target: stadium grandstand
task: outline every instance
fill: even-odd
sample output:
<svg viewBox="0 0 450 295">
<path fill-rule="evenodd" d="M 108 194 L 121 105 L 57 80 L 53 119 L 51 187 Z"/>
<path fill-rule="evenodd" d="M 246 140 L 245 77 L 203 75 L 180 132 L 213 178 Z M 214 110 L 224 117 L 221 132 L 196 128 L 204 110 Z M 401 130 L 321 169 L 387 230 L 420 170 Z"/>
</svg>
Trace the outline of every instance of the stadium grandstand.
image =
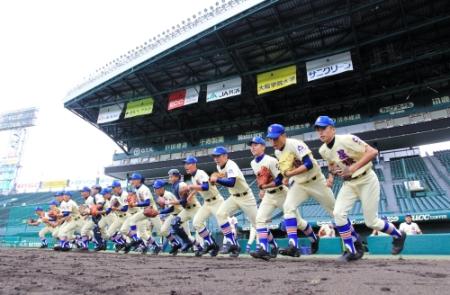
<svg viewBox="0 0 450 295">
<path fill-rule="evenodd" d="M 381 151 L 374 166 L 382 186 L 380 212 L 395 222 L 403 221 L 405 213 L 411 213 L 425 231 L 438 233 L 450 230 L 450 149 L 422 157 L 417 146 L 450 140 L 450 3 L 445 0 L 428 1 L 376 0 L 355 1 L 313 0 L 232 0 L 220 1 L 132 50 L 99 69 L 67 95 L 64 105 L 69 110 L 106 134 L 120 146 L 122 152 L 112 155 L 112 164 L 104 169 L 107 176 L 125 181 L 135 170 L 145 176 L 148 183 L 165 176 L 170 168 L 183 170 L 181 159 L 194 154 L 199 160 L 199 168 L 213 173 L 215 165 L 209 154 L 216 145 L 224 145 L 231 151 L 229 156 L 237 162 L 257 196 L 257 187 L 250 166 L 251 155 L 246 144 L 254 135 L 263 135 L 270 124 L 279 123 L 286 125 L 289 136 L 304 140 L 319 159 L 317 151 L 321 144 L 311 125 L 318 115 L 328 114 L 337 120 L 337 134 L 354 133 Z M 32 206 L 20 207 L 21 203 L 45 203 L 51 199 L 48 193 L 14 195 L 15 201 L 3 205 L 0 214 L 7 223 L 0 224 L 0 235 L 11 237 L 21 231 L 28 237 L 37 230 L 16 223 L 32 213 Z M 303 216 L 318 226 L 331 220 L 315 200 L 310 199 L 299 208 Z M 357 225 L 363 222 L 361 205 L 358 201 L 350 215 Z M 283 213 L 277 212 L 272 221 L 272 229 L 279 229 Z M 241 213 L 237 216 L 242 230 L 248 230 L 249 224 Z M 332 188 L 335 194 L 343 182 L 337 180 Z M 327 173 L 326 163 L 320 161 L 323 171 Z M 229 192 L 222 190 L 224 197 Z"/>
</svg>

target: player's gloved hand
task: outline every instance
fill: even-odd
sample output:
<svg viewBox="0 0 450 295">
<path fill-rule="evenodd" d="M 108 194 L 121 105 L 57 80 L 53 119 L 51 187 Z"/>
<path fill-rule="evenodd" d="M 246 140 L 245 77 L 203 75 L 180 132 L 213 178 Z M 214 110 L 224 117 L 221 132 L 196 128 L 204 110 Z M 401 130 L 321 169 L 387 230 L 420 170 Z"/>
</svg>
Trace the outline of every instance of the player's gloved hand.
<svg viewBox="0 0 450 295">
<path fill-rule="evenodd" d="M 347 166 L 343 168 L 342 168 L 339 170 L 337 170 L 337 174 L 341 177 L 346 178 L 352 177 L 351 176 L 354 172 L 352 168 L 352 166 Z"/>
</svg>

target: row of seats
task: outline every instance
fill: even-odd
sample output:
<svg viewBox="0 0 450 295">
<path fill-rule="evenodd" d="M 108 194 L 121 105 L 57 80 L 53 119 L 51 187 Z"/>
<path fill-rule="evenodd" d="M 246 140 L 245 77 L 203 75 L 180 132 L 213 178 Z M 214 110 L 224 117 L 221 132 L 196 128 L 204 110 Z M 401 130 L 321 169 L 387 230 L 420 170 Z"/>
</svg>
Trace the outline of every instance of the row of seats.
<svg viewBox="0 0 450 295">
<path fill-rule="evenodd" d="M 413 178 L 413 179 L 423 175 L 429 175 L 429 172 L 422 158 L 418 156 L 411 156 L 413 157 L 408 157 L 397 159 L 391 159 L 390 163 L 391 171 L 392 176 L 394 180 L 406 179 Z"/>
<path fill-rule="evenodd" d="M 434 156 L 438 158 L 442 165 L 446 168 L 448 173 L 450 173 L 450 150 L 443 150 L 445 151 L 440 151 L 434 152 Z"/>
</svg>

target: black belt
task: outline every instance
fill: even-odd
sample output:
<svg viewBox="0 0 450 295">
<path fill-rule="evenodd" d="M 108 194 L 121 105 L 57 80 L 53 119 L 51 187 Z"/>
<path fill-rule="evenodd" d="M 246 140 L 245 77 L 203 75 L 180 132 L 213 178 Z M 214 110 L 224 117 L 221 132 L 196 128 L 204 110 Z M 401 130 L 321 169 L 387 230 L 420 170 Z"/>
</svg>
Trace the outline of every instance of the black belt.
<svg viewBox="0 0 450 295">
<path fill-rule="evenodd" d="M 366 175 L 367 173 L 367 169 L 366 171 L 359 175 L 355 177 L 351 178 L 351 177 L 347 179 L 343 179 L 346 181 L 349 181 L 354 180 Z"/>
<path fill-rule="evenodd" d="M 280 186 L 272 190 L 268 191 L 267 192 L 267 193 L 272 194 L 276 193 L 277 191 L 281 191 L 283 190 L 283 186 Z"/>
<path fill-rule="evenodd" d="M 205 202 L 211 202 L 217 199 L 217 197 L 215 196 L 209 199 L 205 199 Z"/>
<path fill-rule="evenodd" d="M 317 176 L 315 176 L 309 180 L 303 183 L 306 184 L 310 182 L 315 181 L 317 178 Z"/>
<path fill-rule="evenodd" d="M 248 193 L 248 191 L 241 193 L 233 194 L 233 196 L 237 197 L 246 196 Z"/>
<path fill-rule="evenodd" d="M 193 205 L 188 205 L 184 208 L 186 209 L 190 209 L 196 207 L 196 204 L 191 204 Z"/>
</svg>

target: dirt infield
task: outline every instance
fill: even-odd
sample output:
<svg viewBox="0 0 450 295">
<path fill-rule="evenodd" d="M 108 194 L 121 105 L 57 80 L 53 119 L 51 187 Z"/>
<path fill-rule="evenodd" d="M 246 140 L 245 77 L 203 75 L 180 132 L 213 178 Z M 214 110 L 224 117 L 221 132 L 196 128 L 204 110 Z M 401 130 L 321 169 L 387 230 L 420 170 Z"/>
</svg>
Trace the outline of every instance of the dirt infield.
<svg viewBox="0 0 450 295">
<path fill-rule="evenodd" d="M 447 294 L 450 289 L 450 260 L 379 259 L 366 259 L 350 264 L 340 264 L 329 258 L 312 257 L 293 259 L 278 259 L 268 262 L 261 261 L 246 257 L 234 259 L 226 257 L 205 257 L 199 258 L 183 256 L 174 257 L 133 254 L 129 255 L 110 253 L 81 253 L 75 252 L 65 253 L 41 250 L 25 249 L 0 249 L 0 294 L 231 294 L 365 294 Z"/>
</svg>

